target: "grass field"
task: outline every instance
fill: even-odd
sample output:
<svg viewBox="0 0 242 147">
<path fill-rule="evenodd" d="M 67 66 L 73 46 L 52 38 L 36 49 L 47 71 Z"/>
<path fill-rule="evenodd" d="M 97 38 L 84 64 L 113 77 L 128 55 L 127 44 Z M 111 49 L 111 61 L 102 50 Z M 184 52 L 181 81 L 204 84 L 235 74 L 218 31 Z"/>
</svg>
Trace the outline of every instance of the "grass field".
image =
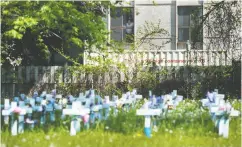
<svg viewBox="0 0 242 147">
<path fill-rule="evenodd" d="M 100 122 L 93 126 L 88 130 L 82 130 L 75 136 L 69 136 L 70 117 L 63 120 L 57 120 L 54 124 L 48 123 L 44 126 L 30 130 L 26 129 L 24 133 L 13 137 L 9 132 L 6 126 L 2 126 L 1 139 L 1 147 L 62 147 L 114 147 L 112 146 L 119 147 L 241 147 L 241 117 L 234 117 L 230 119 L 230 123 L 229 138 L 227 139 L 218 136 L 217 129 L 211 119 L 206 109 L 201 109 L 198 101 L 185 100 L 174 111 L 165 116 L 157 118 L 158 132 L 152 131 L 152 138 L 146 138 L 143 133 L 144 119 L 143 117 L 135 115 L 135 110 L 128 112 L 121 112 L 115 117 L 111 115 L 107 121 Z M 240 101 L 232 101 L 234 108 L 241 111 L 241 105 Z"/>
</svg>

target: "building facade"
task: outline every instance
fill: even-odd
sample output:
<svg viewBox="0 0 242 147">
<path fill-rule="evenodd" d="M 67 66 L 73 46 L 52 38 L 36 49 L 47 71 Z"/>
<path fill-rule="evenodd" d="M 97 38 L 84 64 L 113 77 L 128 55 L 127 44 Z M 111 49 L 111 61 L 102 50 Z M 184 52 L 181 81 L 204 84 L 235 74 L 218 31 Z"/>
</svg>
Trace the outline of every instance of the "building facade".
<svg viewBox="0 0 242 147">
<path fill-rule="evenodd" d="M 235 55 L 234 50 L 226 49 L 220 47 L 216 44 L 211 43 L 209 40 L 214 37 L 209 29 L 205 27 L 198 29 L 198 28 L 202 21 L 202 16 L 207 13 L 204 6 L 212 4 L 209 0 L 205 1 L 199 0 L 157 0 L 138 0 L 136 1 L 121 2 L 116 5 L 117 9 L 116 12 L 108 13 L 105 20 L 107 23 L 107 28 L 111 33 L 110 38 L 117 41 L 123 41 L 127 43 L 125 55 L 117 55 L 110 53 L 109 57 L 117 61 L 123 62 L 127 61 L 127 65 L 131 61 L 130 58 L 135 58 L 136 61 L 149 61 L 154 60 L 158 66 L 184 66 L 187 61 L 196 61 L 190 64 L 197 66 L 224 65 L 231 65 L 232 61 L 230 57 Z M 139 41 L 143 37 L 139 32 L 145 32 L 145 28 L 150 28 L 152 24 L 157 29 L 158 24 L 160 29 L 164 29 L 167 34 L 156 34 L 151 37 L 147 37 L 140 47 L 135 48 L 135 52 L 129 52 L 129 44 L 133 41 Z M 85 53 L 84 64 L 93 63 L 88 58 L 88 56 L 98 56 L 97 54 L 91 53 Z M 239 46 L 236 54 L 240 54 Z M 154 31 L 151 28 L 150 31 Z"/>
</svg>

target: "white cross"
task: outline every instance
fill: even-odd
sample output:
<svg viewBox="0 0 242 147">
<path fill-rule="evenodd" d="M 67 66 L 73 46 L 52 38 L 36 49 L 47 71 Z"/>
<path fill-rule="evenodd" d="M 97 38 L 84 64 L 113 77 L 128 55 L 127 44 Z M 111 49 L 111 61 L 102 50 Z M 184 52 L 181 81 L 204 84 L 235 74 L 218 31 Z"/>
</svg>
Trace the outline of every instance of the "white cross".
<svg viewBox="0 0 242 147">
<path fill-rule="evenodd" d="M 45 91 L 43 91 L 41 95 L 41 97 L 43 97 L 48 93 Z"/>
<path fill-rule="evenodd" d="M 26 114 L 26 110 L 24 109 L 20 109 L 22 108 L 17 107 L 17 102 L 11 102 L 11 107 L 9 107 L 9 100 L 7 99 L 5 99 L 5 108 L 6 109 L 2 110 L 2 114 L 4 117 L 6 122 L 7 121 L 8 121 L 10 114 L 11 116 L 13 112 L 17 110 L 19 114 L 20 115 L 24 115 Z M 18 120 L 10 120 L 14 122 L 11 123 L 11 132 L 12 136 L 16 136 L 18 133 Z M 22 131 L 22 127 L 20 130 L 20 133 L 22 133 L 23 129 Z"/>
<path fill-rule="evenodd" d="M 77 101 L 80 101 L 82 105 L 85 105 L 86 101 L 86 98 L 83 93 L 79 93 L 79 97 L 75 100 Z"/>
<path fill-rule="evenodd" d="M 173 109 L 174 104 L 173 106 L 173 100 L 171 95 L 165 95 L 164 98 L 163 104 L 163 108 L 167 110 L 168 109 L 169 110 Z"/>
<path fill-rule="evenodd" d="M 173 90 L 172 95 L 173 100 L 177 95 L 177 90 Z"/>
<path fill-rule="evenodd" d="M 136 110 L 136 115 L 146 116 L 145 117 L 145 123 L 144 127 L 145 131 L 145 135 L 148 137 L 151 137 L 151 116 L 160 115 L 162 111 L 160 110 L 162 109 L 149 109 L 149 102 L 147 102 L 143 105 L 144 107 L 145 108 Z"/>
<path fill-rule="evenodd" d="M 94 103 L 94 97 L 90 97 L 92 98 L 88 97 L 88 96 L 90 92 L 91 91 L 86 91 L 85 95 L 85 97 L 83 93 L 79 93 L 79 97 L 75 100 L 81 102 L 82 105 L 87 108 L 90 108 L 90 105 L 93 100 Z"/>
<path fill-rule="evenodd" d="M 14 97 L 14 101 L 16 102 L 19 102 L 19 97 Z"/>
<path fill-rule="evenodd" d="M 114 95 L 111 102 L 110 100 L 109 102 L 109 96 L 105 96 L 105 101 L 104 99 L 105 104 L 107 104 L 112 107 L 116 108 L 118 106 L 119 102 L 118 96 Z"/>
<path fill-rule="evenodd" d="M 47 105 L 47 100 L 43 99 L 42 98 L 40 106 L 37 107 L 37 108 L 39 112 L 43 110 L 43 108 L 42 107 Z M 43 125 L 45 122 L 45 116 L 43 116 L 41 115 L 40 125 L 41 123 Z"/>
<path fill-rule="evenodd" d="M 72 104 L 72 108 L 70 109 L 63 109 L 63 113 L 64 115 L 68 115 L 73 116 L 71 115 L 80 116 L 84 116 L 89 114 L 90 113 L 90 109 L 88 108 L 84 108 L 82 107 L 80 102 L 73 102 Z M 73 120 L 71 121 L 70 134 L 71 136 L 76 135 L 77 131 L 81 130 L 80 129 L 80 122 L 77 120 Z"/>
<path fill-rule="evenodd" d="M 30 103 L 32 106 L 33 110 L 38 112 L 42 112 L 43 109 L 42 106 L 43 103 L 47 103 L 45 102 L 43 102 L 42 98 L 38 97 L 37 96 L 35 101 L 34 99 L 30 101 Z M 38 104 L 39 105 L 36 104 L 37 102 Z"/>
<path fill-rule="evenodd" d="M 101 113 L 100 110 L 102 109 L 102 105 L 100 105 L 101 101 L 101 97 L 97 95 L 95 95 L 95 91 L 93 90 L 89 90 L 91 91 L 86 91 L 85 97 L 82 92 L 81 94 L 80 92 L 79 96 L 76 101 L 79 101 L 83 106 L 84 107 L 89 109 L 94 112 L 91 116 L 92 123 L 94 123 L 95 119 L 96 118 L 98 117 L 100 121 L 101 117 Z M 96 99 L 98 99 L 98 104 L 96 104 Z M 91 104 L 93 104 L 92 107 L 91 106 L 90 108 Z"/>
<path fill-rule="evenodd" d="M 131 98 L 134 98 L 136 100 L 141 100 L 143 98 L 142 95 L 137 95 L 137 91 L 138 90 L 134 89 L 133 90 L 131 93 Z"/>
<path fill-rule="evenodd" d="M 18 133 L 23 133 L 24 131 L 24 116 L 29 109 L 30 108 L 25 106 L 25 102 L 23 101 L 19 101 L 19 106 L 23 111 L 24 109 L 23 113 L 21 113 L 19 114 L 18 123 L 19 123 L 18 128 Z"/>
<path fill-rule="evenodd" d="M 74 98 L 72 95 L 69 95 L 69 100 L 71 103 L 74 102 L 75 99 Z M 71 108 L 72 106 L 71 107 L 72 104 L 67 103 L 66 108 Z M 67 101 L 67 100 L 66 99 L 66 101 Z"/>
<path fill-rule="evenodd" d="M 89 97 L 88 96 L 90 93 L 89 89 L 88 91 L 85 91 L 85 97 Z"/>
<path fill-rule="evenodd" d="M 98 120 L 101 120 L 101 116 L 102 118 L 100 110 L 101 111 L 103 107 L 102 105 L 93 105 L 90 109 L 92 110 L 94 114 L 92 116 L 92 120 L 93 122 L 91 123 L 94 123 L 95 119 L 98 118 Z"/>
<path fill-rule="evenodd" d="M 233 109 L 230 103 L 225 103 L 225 99 L 224 101 L 225 95 L 223 94 L 218 94 L 218 90 L 216 89 L 215 88 L 215 92 L 209 93 L 208 91 L 207 95 L 207 99 L 202 99 L 203 106 L 205 106 L 209 107 L 209 109 L 210 113 L 214 115 L 213 120 L 214 122 L 215 120 L 215 125 L 219 124 L 218 125 L 219 134 L 221 137 L 221 134 L 224 138 L 228 138 L 229 134 L 229 119 L 225 119 L 223 116 L 225 112 L 226 113 L 230 113 L 226 115 L 228 115 L 228 117 L 232 116 L 231 117 L 239 116 L 239 111 Z M 214 118 L 217 118 L 214 116 L 218 116 L 222 117 L 220 120 Z"/>
<path fill-rule="evenodd" d="M 54 96 L 50 95 L 46 95 L 46 101 L 47 99 L 46 108 L 46 112 L 50 113 L 50 119 L 52 122 L 55 121 L 54 106 L 54 99 L 52 97 Z"/>
<path fill-rule="evenodd" d="M 134 102 L 134 98 L 133 100 L 130 96 L 130 92 L 126 92 L 128 93 L 122 95 L 122 97 L 119 101 L 120 104 L 123 105 L 128 105 L 128 109 L 127 110 L 125 106 L 124 110 L 127 111 L 128 111 L 128 110 L 131 104 L 132 105 Z"/>
<path fill-rule="evenodd" d="M 218 105 L 211 105 L 210 107 L 210 111 L 211 113 L 215 113 L 216 116 L 218 116 L 222 117 L 220 120 L 215 120 L 215 125 L 219 122 L 218 127 L 219 131 L 219 135 L 225 137 L 223 138 L 228 138 L 229 134 L 229 124 L 230 118 L 226 119 L 223 117 L 222 116 L 225 114 L 223 113 L 227 113 L 228 117 L 234 117 L 239 116 L 239 111 L 235 110 L 232 107 L 229 103 L 224 103 L 226 102 L 222 99 L 220 99 Z M 219 97 L 222 98 L 224 97 Z"/>
<path fill-rule="evenodd" d="M 30 103 L 32 107 L 32 110 L 38 112 L 42 112 L 43 110 L 43 109 L 42 105 L 47 103 L 46 102 L 45 100 L 44 100 L 40 97 L 36 97 L 36 99 L 32 99 L 31 98 Z M 29 124 L 32 124 L 32 129 L 34 126 L 34 122 L 28 119 L 27 120 L 26 122 Z M 44 117 L 41 115 L 39 119 L 40 119 L 40 123 L 43 124 L 44 124 Z M 29 114 L 31 114 L 31 111 L 29 111 Z"/>
<path fill-rule="evenodd" d="M 30 125 L 32 130 L 34 127 L 34 120 L 33 120 L 29 117 L 32 117 L 33 110 L 34 112 L 36 107 L 35 104 L 35 99 L 31 98 L 28 98 L 29 102 L 29 105 L 30 103 L 31 107 L 25 105 L 25 103 L 22 103 L 22 106 L 21 106 L 19 101 L 19 105 L 21 108 L 26 110 L 26 113 L 28 117 L 26 120 L 26 123 Z M 22 118 L 23 120 L 23 115 Z"/>
<path fill-rule="evenodd" d="M 2 116 L 3 114 L 4 116 L 4 123 L 7 124 L 9 123 L 9 115 L 7 115 L 7 111 L 8 113 L 7 109 L 8 111 L 11 107 L 10 104 L 10 100 L 8 99 L 4 99 L 4 110 L 2 110 Z M 4 115 L 4 114 L 5 114 L 6 115 Z"/>
<path fill-rule="evenodd" d="M 131 95 L 131 92 L 127 92 L 126 94 L 123 94 L 121 99 L 120 99 L 123 104 L 132 104 L 136 101 L 135 96 L 136 95 Z"/>
<path fill-rule="evenodd" d="M 173 109 L 183 100 L 183 96 L 179 95 L 177 95 L 177 90 L 173 90 L 172 94 L 170 96 L 169 94 L 164 96 L 163 104 L 163 108 L 166 109 L 170 110 L 169 111 Z"/>
<path fill-rule="evenodd" d="M 56 110 L 62 110 L 62 95 L 56 95 L 56 99 L 55 106 L 54 106 Z"/>
<path fill-rule="evenodd" d="M 109 96 L 105 96 L 103 102 L 102 108 L 105 110 L 104 119 L 106 120 L 108 118 L 111 105 L 112 107 L 116 107 L 117 103 L 116 104 L 117 100 L 116 99 L 116 103 L 115 101 L 111 101 L 109 100 Z M 115 99 L 117 98 L 116 96 Z"/>
<path fill-rule="evenodd" d="M 220 100 L 223 100 L 225 96 L 224 94 L 218 94 L 218 90 L 216 88 L 215 91 L 211 93 L 209 91 L 207 94 L 207 98 L 202 99 L 201 101 L 203 106 L 218 105 Z"/>
</svg>

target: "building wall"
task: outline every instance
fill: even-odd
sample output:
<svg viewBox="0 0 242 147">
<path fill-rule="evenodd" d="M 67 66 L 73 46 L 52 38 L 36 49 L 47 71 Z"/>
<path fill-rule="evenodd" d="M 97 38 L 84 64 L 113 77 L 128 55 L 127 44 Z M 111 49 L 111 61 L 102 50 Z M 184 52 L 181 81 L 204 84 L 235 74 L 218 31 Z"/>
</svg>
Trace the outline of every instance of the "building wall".
<svg viewBox="0 0 242 147">
<path fill-rule="evenodd" d="M 137 1 L 135 4 L 135 11 L 139 13 L 139 14 L 135 16 L 135 29 L 137 40 L 140 36 L 137 35 L 138 30 L 144 26 L 145 22 L 149 22 L 157 24 L 160 20 L 160 28 L 162 28 L 166 30 L 171 35 L 158 36 L 152 39 L 152 44 L 163 47 L 161 49 L 171 50 L 175 50 L 176 48 L 176 37 L 175 39 L 176 33 L 176 14 L 175 16 L 176 8 L 176 2 L 174 1 L 157 1 L 157 4 L 155 5 L 150 1 Z M 140 48 L 143 49 L 149 49 L 153 50 L 157 48 L 147 45 L 149 44 L 145 44 Z M 165 44 L 165 42 L 169 41 L 171 38 L 171 42 Z"/>
<path fill-rule="evenodd" d="M 137 33 L 138 28 L 144 25 L 146 20 L 147 21 L 155 23 L 157 23 L 159 19 L 160 21 L 161 19 L 161 25 L 159 26 L 169 32 L 169 37 L 166 36 L 153 39 L 154 44 L 158 45 L 163 47 L 160 49 L 171 50 L 177 50 L 178 34 L 178 11 L 177 7 L 180 6 L 200 6 L 203 4 L 202 2 L 197 0 L 191 1 L 170 1 L 156 0 L 154 5 L 153 1 L 145 0 L 141 0 L 143 1 L 139 1 L 135 2 L 135 10 L 139 12 L 139 15 L 136 15 L 135 24 L 135 28 Z M 156 49 L 153 47 L 151 47 L 146 44 L 141 47 L 143 49 Z M 162 44 L 167 41 L 172 40 L 168 43 L 166 44 Z"/>
<path fill-rule="evenodd" d="M 178 6 L 203 6 L 203 10 L 203 14 L 206 14 L 206 10 L 204 9 L 204 5 L 211 4 L 208 2 L 204 3 L 203 1 L 199 0 L 186 0 L 173 1 L 155 0 L 155 5 L 152 0 L 143 0 L 141 1 L 135 1 L 134 6 L 134 30 L 136 41 L 138 41 L 140 37 L 138 34 L 140 28 L 144 26 L 146 22 L 158 23 L 160 19 L 160 28 L 167 30 L 170 36 L 156 36 L 150 39 L 153 44 L 162 48 L 157 48 L 146 43 L 142 44 L 138 49 L 140 54 L 145 57 L 137 56 L 137 60 L 145 61 L 154 59 L 159 61 L 164 60 L 186 60 L 186 58 L 197 58 L 201 58 L 205 60 L 204 64 L 199 63 L 193 65 L 199 66 L 222 65 L 231 65 L 231 56 L 233 52 L 226 50 L 221 51 L 213 44 L 207 45 L 206 42 L 208 42 L 207 37 L 208 36 L 206 28 L 203 28 L 203 42 L 202 46 L 196 49 L 192 48 L 191 47 L 192 55 L 188 57 L 186 57 L 186 48 L 187 50 L 186 42 L 184 42 L 184 48 L 181 49 L 177 47 L 178 39 Z M 123 61 L 127 61 L 129 65 L 135 62 L 129 62 L 128 57 L 132 58 L 131 55 L 133 53 L 127 53 L 118 57 L 114 57 L 112 53 L 109 54 L 110 58 L 113 59 L 123 62 Z M 158 66 L 184 66 L 184 63 L 169 63 L 167 64 L 158 62 Z M 93 53 L 89 56 L 99 56 Z M 87 58 L 84 63 L 90 63 Z M 163 43 L 170 40 L 172 41 L 166 44 Z M 108 24 L 110 25 L 111 20 Z M 130 50 L 125 50 L 128 52 Z M 125 58 L 127 54 L 127 59 Z"/>
</svg>

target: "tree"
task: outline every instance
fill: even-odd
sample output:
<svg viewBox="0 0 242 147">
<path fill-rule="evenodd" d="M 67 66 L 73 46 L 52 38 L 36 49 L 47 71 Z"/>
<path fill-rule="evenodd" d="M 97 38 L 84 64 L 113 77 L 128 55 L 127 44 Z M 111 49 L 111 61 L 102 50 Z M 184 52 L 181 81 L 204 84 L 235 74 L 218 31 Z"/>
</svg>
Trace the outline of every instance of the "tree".
<svg viewBox="0 0 242 147">
<path fill-rule="evenodd" d="M 103 18 L 105 15 L 105 8 L 109 7 L 109 2 L 90 2 L 74 1 L 70 2 L 66 1 L 14 1 L 3 1 L 1 4 L 1 13 L 2 17 L 1 22 L 1 30 L 2 44 L 1 49 L 2 51 L 1 58 L 3 66 L 7 66 L 11 63 L 9 59 L 13 60 L 17 58 L 22 59 L 21 65 L 28 65 L 32 64 L 43 65 L 47 65 L 51 63 L 51 53 L 58 52 L 67 59 L 69 59 L 68 52 L 71 48 L 76 48 L 80 51 L 78 56 L 73 60 L 80 64 L 80 59 L 84 50 L 92 49 L 94 47 L 105 51 L 107 42 L 107 32 Z"/>
<path fill-rule="evenodd" d="M 240 31 L 241 33 L 241 1 L 237 0 L 227 1 L 223 0 L 221 1 L 211 1 L 207 3 L 204 4 L 204 14 L 198 19 L 202 20 L 197 24 L 199 24 L 196 29 L 198 31 L 194 31 L 195 34 L 202 31 L 203 29 L 205 35 L 204 44 L 204 45 L 207 49 L 232 51 L 232 54 L 235 55 L 237 54 L 240 59 L 240 54 L 241 36 Z"/>
</svg>

